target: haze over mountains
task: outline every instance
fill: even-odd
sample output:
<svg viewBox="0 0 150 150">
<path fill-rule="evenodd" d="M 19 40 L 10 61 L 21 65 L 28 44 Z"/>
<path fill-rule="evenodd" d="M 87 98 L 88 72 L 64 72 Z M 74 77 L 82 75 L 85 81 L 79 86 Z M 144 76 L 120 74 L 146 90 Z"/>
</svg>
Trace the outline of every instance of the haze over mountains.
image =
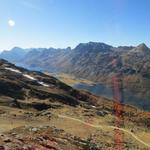
<svg viewBox="0 0 150 150">
<path fill-rule="evenodd" d="M 150 85 L 150 49 L 143 43 L 137 46 L 138 47 L 132 46 L 126 46 L 114 47 L 104 43 L 92 42 L 87 43 L 81 43 L 73 49 L 69 47 L 65 49 L 57 49 L 53 48 L 45 49 L 47 48 L 37 49 L 28 49 L 14 48 L 10 51 L 5 51 L 0 54 L 0 58 L 6 59 L 13 63 L 35 70 L 47 71 L 52 72 L 57 72 L 57 73 L 61 72 L 71 74 L 78 78 L 85 78 L 94 82 L 104 84 L 105 86 L 112 87 L 112 78 L 115 73 L 121 74 L 121 78 L 123 82 L 123 86 L 125 95 L 125 101 L 130 104 L 137 106 L 146 110 L 150 110 L 149 100 L 150 96 L 150 91 L 148 90 Z"/>
</svg>

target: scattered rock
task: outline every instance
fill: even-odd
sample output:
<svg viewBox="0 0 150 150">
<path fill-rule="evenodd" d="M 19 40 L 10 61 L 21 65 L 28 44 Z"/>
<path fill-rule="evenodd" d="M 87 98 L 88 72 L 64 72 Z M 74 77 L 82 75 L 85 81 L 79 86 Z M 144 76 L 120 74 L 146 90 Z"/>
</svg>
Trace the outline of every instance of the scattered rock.
<svg viewBox="0 0 150 150">
<path fill-rule="evenodd" d="M 0 150 L 5 150 L 5 147 L 0 145 Z"/>
<path fill-rule="evenodd" d="M 11 142 L 11 139 L 10 138 L 6 138 L 5 137 L 4 142 L 7 143 Z"/>
<path fill-rule="evenodd" d="M 33 133 L 34 132 L 37 132 L 38 130 L 38 128 L 34 127 L 36 128 L 32 128 Z"/>
<path fill-rule="evenodd" d="M 98 111 L 95 113 L 99 116 L 105 116 L 107 113 L 108 112 L 102 111 Z"/>
</svg>

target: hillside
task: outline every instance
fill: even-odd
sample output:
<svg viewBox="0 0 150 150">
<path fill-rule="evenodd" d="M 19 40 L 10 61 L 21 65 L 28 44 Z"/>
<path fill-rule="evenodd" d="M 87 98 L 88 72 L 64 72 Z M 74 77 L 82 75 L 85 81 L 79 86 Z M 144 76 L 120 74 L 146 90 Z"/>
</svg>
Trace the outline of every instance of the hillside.
<svg viewBox="0 0 150 150">
<path fill-rule="evenodd" d="M 28 104 L 24 104 L 29 100 L 33 100 L 33 106 L 37 107 L 38 108 L 38 103 L 37 102 L 37 106 L 36 105 L 36 100 L 46 100 L 47 98 L 51 101 L 56 101 L 73 106 L 79 105 L 80 101 L 94 103 L 96 99 L 88 94 L 89 93 L 80 92 L 65 84 L 55 78 L 51 76 L 49 76 L 40 72 L 33 71 L 29 71 L 23 68 L 16 67 L 15 65 L 11 64 L 4 60 L 0 60 L 0 89 L 1 89 L 0 93 L 0 97 L 4 97 L 2 98 L 5 100 L 0 102 L 5 104 L 5 103 L 10 105 L 11 103 L 20 106 L 18 107 L 22 107 L 22 105 L 26 105 Z M 50 106 L 43 103 L 43 107 L 44 107 L 49 108 Z M 41 108 L 38 109 L 41 109 L 43 109 L 40 105 Z"/>
</svg>

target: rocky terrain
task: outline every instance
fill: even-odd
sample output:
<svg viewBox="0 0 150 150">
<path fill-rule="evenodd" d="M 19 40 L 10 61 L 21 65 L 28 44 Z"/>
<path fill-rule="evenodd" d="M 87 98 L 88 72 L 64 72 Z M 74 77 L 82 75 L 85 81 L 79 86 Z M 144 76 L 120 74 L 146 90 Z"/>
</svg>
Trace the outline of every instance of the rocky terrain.
<svg viewBox="0 0 150 150">
<path fill-rule="evenodd" d="M 4 60 L 0 60 L 0 150 L 45 150 L 49 149 L 58 150 L 106 150 L 110 150 L 114 149 L 116 145 L 114 137 L 116 130 L 120 130 L 123 136 L 122 145 L 124 149 L 148 150 L 150 147 L 150 112 L 145 112 L 137 108 L 125 105 L 122 106 L 122 113 L 123 117 L 121 121 L 122 123 L 118 129 L 115 123 L 116 117 L 113 102 L 106 98 L 96 96 L 88 92 L 76 90 L 55 78 L 49 75 L 36 71 L 31 71 L 14 65 Z"/>
</svg>

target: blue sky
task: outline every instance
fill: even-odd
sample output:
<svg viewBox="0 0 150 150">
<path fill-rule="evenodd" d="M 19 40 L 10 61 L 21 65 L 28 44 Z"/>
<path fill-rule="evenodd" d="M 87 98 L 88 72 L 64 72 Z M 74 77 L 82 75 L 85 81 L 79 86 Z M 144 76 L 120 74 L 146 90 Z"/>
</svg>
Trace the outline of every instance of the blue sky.
<svg viewBox="0 0 150 150">
<path fill-rule="evenodd" d="M 150 0 L 0 0 L 0 50 L 9 49 L 15 46 L 19 46 L 24 48 L 33 47 L 66 47 L 68 46 L 75 47 L 78 43 L 91 41 L 104 42 L 110 44 L 114 46 L 125 45 L 137 45 L 144 42 L 150 47 Z M 13 24 L 7 23 L 10 21 L 14 21 Z"/>
</svg>

